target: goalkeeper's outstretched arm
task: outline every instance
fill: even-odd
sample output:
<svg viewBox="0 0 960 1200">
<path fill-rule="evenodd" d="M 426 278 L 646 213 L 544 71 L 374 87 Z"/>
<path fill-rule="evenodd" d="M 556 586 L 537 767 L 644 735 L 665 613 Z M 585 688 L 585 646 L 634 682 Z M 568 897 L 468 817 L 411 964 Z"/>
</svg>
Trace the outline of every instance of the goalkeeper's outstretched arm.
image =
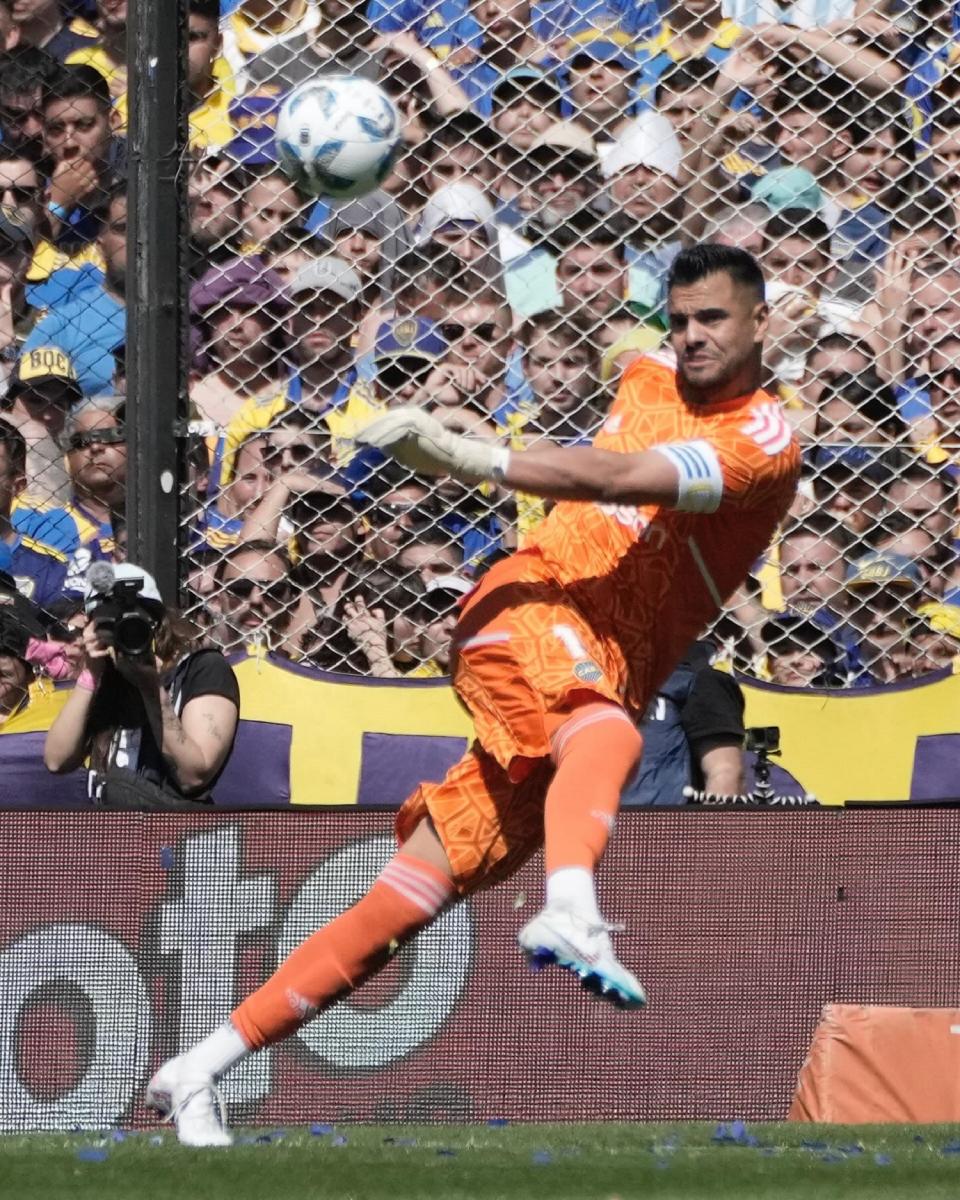
<svg viewBox="0 0 960 1200">
<path fill-rule="evenodd" d="M 494 481 L 516 490 L 550 499 L 584 501 L 641 506 L 653 504 L 699 512 L 715 512 L 723 495 L 723 476 L 718 456 L 709 442 L 703 440 L 666 444 L 642 452 L 623 454 L 587 447 L 566 448 L 548 444 L 513 453 L 500 445 L 462 436 L 447 429 L 434 417 L 416 408 L 396 408 L 358 434 L 358 442 L 390 455 L 413 470 L 435 475 L 449 475 L 465 482 Z"/>
<path fill-rule="evenodd" d="M 523 451 L 510 453 L 502 471 L 502 481 L 509 488 L 550 499 L 590 501 L 641 506 L 649 504 L 674 505 L 678 497 L 678 472 L 673 463 L 660 452 L 652 450 L 629 454 L 616 453 L 587 447 L 563 447 L 544 443 Z"/>
</svg>

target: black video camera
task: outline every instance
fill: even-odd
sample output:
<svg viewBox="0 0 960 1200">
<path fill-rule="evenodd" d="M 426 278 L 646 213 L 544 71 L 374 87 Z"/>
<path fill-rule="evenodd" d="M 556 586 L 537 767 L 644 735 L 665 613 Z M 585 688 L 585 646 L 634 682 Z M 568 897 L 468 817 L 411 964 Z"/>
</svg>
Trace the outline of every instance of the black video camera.
<svg viewBox="0 0 960 1200">
<path fill-rule="evenodd" d="M 155 635 L 159 621 L 139 597 L 140 580 L 117 580 L 89 612 L 98 639 L 104 646 L 113 647 L 117 654 L 132 660 L 153 660 Z"/>
</svg>

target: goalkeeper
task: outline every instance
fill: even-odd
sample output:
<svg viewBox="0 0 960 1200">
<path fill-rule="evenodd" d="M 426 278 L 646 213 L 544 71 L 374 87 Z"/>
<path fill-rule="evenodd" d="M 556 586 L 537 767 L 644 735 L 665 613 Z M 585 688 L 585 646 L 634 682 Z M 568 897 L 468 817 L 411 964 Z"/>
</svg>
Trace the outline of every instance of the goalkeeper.
<svg viewBox="0 0 960 1200">
<path fill-rule="evenodd" d="M 651 354 L 630 367 L 594 448 L 538 447 L 517 453 L 457 435 L 418 409 L 397 408 L 363 431 L 358 440 L 425 474 L 446 475 L 471 483 L 487 479 L 559 502 L 522 551 L 494 566 L 467 600 L 455 635 L 454 687 L 474 718 L 477 740 L 441 784 L 423 784 L 404 804 L 396 819 L 399 850 L 361 901 L 299 945 L 266 983 L 239 1005 L 228 1022 L 186 1053 L 164 1064 L 148 1086 L 147 1105 L 174 1117 L 181 1141 L 194 1145 L 227 1144 L 214 1080 L 247 1054 L 282 1040 L 382 967 L 396 945 L 412 937 L 458 898 L 505 879 L 545 844 L 546 905 L 519 933 L 520 948 L 534 962 L 555 964 L 574 973 L 589 991 L 626 1008 L 644 1004 L 643 986 L 617 959 L 595 894 L 594 874 L 613 827 L 620 796 L 640 757 L 641 741 L 633 719 L 763 552 L 793 499 L 799 467 L 799 452 L 776 401 L 759 389 L 767 315 L 762 274 L 754 258 L 738 249 L 704 244 L 683 251 L 674 262 L 667 285 L 671 351 Z"/>
</svg>

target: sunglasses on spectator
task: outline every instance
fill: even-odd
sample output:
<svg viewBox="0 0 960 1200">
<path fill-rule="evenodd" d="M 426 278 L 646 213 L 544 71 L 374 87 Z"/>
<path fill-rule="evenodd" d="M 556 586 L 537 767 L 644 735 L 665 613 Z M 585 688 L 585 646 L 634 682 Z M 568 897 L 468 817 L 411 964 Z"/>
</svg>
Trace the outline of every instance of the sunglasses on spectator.
<svg viewBox="0 0 960 1200">
<path fill-rule="evenodd" d="M 469 326 L 455 322 L 446 322 L 439 325 L 440 331 L 445 340 L 451 344 L 460 340 L 468 334 L 482 341 L 491 342 L 497 338 L 498 327 L 495 322 L 484 322 L 474 326 Z"/>
<path fill-rule="evenodd" d="M 69 451 L 78 451 L 88 449 L 95 445 L 110 445 L 125 444 L 127 440 L 124 429 L 99 429 L 90 431 L 74 433 L 68 440 L 67 445 Z"/>
<path fill-rule="evenodd" d="M 377 378 L 382 387 L 388 391 L 399 390 L 412 381 L 419 384 L 425 380 L 434 366 L 433 362 L 429 360 L 423 360 L 422 365 L 411 369 L 397 364 L 392 364 L 378 370 Z"/>
<path fill-rule="evenodd" d="M 247 600 L 252 596 L 254 589 L 259 590 L 264 600 L 271 605 L 279 607 L 287 601 L 290 595 L 290 583 L 287 579 L 275 580 L 267 580 L 243 578 L 225 581 L 223 585 L 223 590 L 232 597 L 238 600 Z"/>
<path fill-rule="evenodd" d="M 417 513 L 418 505 L 414 502 L 381 502 L 371 509 L 367 515 L 371 524 L 380 527 L 386 526 L 409 517 L 414 521 L 418 515 L 424 524 L 429 520 L 425 514 Z"/>
<path fill-rule="evenodd" d="M 27 186 L 7 184 L 8 185 L 0 185 L 0 198 L 5 202 L 12 200 L 15 206 L 37 203 L 43 194 L 42 186 Z"/>
<path fill-rule="evenodd" d="M 274 462 L 285 456 L 295 465 L 299 467 L 309 462 L 317 453 L 316 448 L 308 444 L 298 443 L 283 445 L 274 445 L 268 442 L 264 447 L 263 458 L 265 462 Z"/>
<path fill-rule="evenodd" d="M 325 493 L 317 493 L 313 498 L 307 497 L 300 500 L 291 507 L 290 514 L 293 521 L 303 532 L 322 524 L 348 525 L 356 521 L 357 514 L 354 508 L 347 502 L 330 496 Z"/>
</svg>

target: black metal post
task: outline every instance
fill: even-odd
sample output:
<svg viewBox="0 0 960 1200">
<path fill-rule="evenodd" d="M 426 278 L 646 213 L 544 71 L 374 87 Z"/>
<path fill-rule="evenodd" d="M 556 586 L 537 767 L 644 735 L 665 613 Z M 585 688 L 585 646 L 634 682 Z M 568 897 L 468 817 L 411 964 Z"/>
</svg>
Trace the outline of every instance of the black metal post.
<svg viewBox="0 0 960 1200">
<path fill-rule="evenodd" d="M 129 6 L 127 41 L 129 93 L 128 161 L 129 167 L 127 313 L 128 533 L 130 559 L 153 573 L 166 602 L 177 603 L 179 584 L 178 546 L 181 443 L 175 433 L 179 419 L 186 414 L 185 325 L 186 272 L 185 255 L 185 167 L 186 125 L 185 88 L 186 0 L 141 0 Z"/>
</svg>

